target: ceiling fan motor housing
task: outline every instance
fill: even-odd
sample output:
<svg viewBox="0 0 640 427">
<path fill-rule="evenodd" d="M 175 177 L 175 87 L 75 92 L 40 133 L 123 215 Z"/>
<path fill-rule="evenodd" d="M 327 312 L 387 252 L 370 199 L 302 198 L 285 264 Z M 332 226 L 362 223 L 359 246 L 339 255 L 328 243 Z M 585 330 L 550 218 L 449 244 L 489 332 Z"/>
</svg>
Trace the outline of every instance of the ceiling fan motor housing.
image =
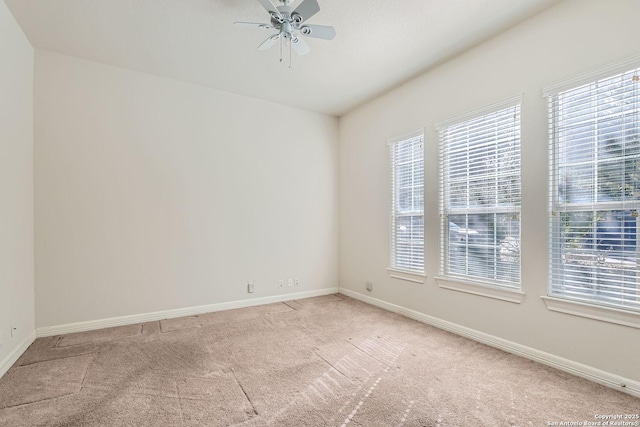
<svg viewBox="0 0 640 427">
<path fill-rule="evenodd" d="M 273 13 L 271 15 L 271 24 L 275 29 L 279 30 L 280 35 L 286 39 L 290 39 L 294 38 L 293 33 L 296 31 L 301 31 L 303 35 L 307 35 L 311 34 L 311 29 L 307 27 L 300 27 L 304 19 L 302 16 L 296 13 L 292 13 L 294 8 L 287 6 L 279 6 L 278 9 L 280 15 Z"/>
</svg>

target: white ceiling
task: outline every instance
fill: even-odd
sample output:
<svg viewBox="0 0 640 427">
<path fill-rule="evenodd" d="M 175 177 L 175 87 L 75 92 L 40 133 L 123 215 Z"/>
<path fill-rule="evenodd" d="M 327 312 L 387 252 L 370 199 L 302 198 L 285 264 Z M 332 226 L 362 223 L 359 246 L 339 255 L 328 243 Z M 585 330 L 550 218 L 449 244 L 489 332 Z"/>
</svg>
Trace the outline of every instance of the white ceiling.
<svg viewBox="0 0 640 427">
<path fill-rule="evenodd" d="M 302 58 L 293 54 L 292 67 L 288 69 L 288 55 L 281 64 L 277 45 L 267 52 L 255 49 L 271 33 L 267 30 L 232 26 L 234 21 L 268 22 L 268 14 L 256 0 L 4 0 L 34 47 L 195 84 L 338 116 L 369 99 L 560 1 L 554 0 L 319 0 L 321 11 L 308 20 L 312 24 L 334 25 L 338 34 L 333 41 L 306 39 L 312 53 Z"/>
</svg>

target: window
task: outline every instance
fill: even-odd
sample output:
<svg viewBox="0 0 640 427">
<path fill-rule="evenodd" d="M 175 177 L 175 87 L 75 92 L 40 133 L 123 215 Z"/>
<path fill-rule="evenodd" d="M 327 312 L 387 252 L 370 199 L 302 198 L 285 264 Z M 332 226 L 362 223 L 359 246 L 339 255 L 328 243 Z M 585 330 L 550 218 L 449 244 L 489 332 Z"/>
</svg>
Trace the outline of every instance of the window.
<svg viewBox="0 0 640 427">
<path fill-rule="evenodd" d="M 440 140 L 440 208 L 441 228 L 440 271 L 445 278 L 474 282 L 501 288 L 520 289 L 520 200 L 521 196 L 520 121 L 520 97 L 493 106 L 489 109 L 438 125 Z"/>
<path fill-rule="evenodd" d="M 627 71 L 564 90 L 548 91 L 550 134 L 550 277 L 549 296 L 589 304 L 640 312 L 640 296 L 637 234 L 640 203 L 640 68 Z"/>
<path fill-rule="evenodd" d="M 424 273 L 424 162 L 423 132 L 421 132 L 390 142 L 390 151 L 392 170 L 391 252 L 391 269 L 421 274 Z"/>
</svg>

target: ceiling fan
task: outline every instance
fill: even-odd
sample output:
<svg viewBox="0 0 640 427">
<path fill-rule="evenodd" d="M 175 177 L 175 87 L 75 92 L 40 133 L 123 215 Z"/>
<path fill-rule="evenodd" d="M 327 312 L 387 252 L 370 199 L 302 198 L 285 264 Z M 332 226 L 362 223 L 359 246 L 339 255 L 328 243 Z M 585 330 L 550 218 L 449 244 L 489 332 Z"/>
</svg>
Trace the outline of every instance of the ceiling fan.
<svg viewBox="0 0 640 427">
<path fill-rule="evenodd" d="M 280 61 L 282 61 L 282 43 L 285 43 L 299 55 L 305 55 L 309 53 L 310 49 L 301 36 L 330 40 L 334 38 L 336 34 L 334 27 L 322 25 L 315 25 L 307 24 L 306 21 L 320 11 L 320 8 L 317 0 L 303 0 L 295 9 L 290 6 L 293 0 L 278 0 L 283 5 L 275 6 L 272 0 L 257 0 L 270 14 L 270 23 L 236 22 L 233 24 L 254 27 L 265 29 L 274 29 L 279 32 L 270 36 L 257 48 L 260 50 L 266 50 L 276 44 L 279 39 L 281 43 L 281 56 Z"/>
</svg>

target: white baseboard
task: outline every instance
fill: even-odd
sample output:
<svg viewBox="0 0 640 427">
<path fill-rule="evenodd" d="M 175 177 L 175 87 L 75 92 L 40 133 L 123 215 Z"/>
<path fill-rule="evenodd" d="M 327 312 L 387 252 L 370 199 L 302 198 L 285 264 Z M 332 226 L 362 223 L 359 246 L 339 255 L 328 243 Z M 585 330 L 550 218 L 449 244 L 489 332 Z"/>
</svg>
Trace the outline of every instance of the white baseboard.
<svg viewBox="0 0 640 427">
<path fill-rule="evenodd" d="M 139 314 L 59 325 L 36 328 L 36 333 L 37 337 L 45 337 L 70 333 L 82 332 L 111 327 L 128 325 L 194 315 L 220 311 L 254 306 L 332 294 L 340 292 L 337 287 L 323 289 L 265 297 L 206 305 Z"/>
<path fill-rule="evenodd" d="M 34 330 L 23 342 L 3 359 L 0 363 L 0 378 L 5 374 L 36 339 L 36 333 Z"/>
<path fill-rule="evenodd" d="M 640 398 L 640 382 L 633 380 L 605 371 L 545 352 L 504 339 L 431 316 L 400 306 L 393 304 L 346 289 L 340 287 L 340 293 L 358 300 L 413 319 L 421 322 L 505 351 L 592 381 Z"/>
</svg>

